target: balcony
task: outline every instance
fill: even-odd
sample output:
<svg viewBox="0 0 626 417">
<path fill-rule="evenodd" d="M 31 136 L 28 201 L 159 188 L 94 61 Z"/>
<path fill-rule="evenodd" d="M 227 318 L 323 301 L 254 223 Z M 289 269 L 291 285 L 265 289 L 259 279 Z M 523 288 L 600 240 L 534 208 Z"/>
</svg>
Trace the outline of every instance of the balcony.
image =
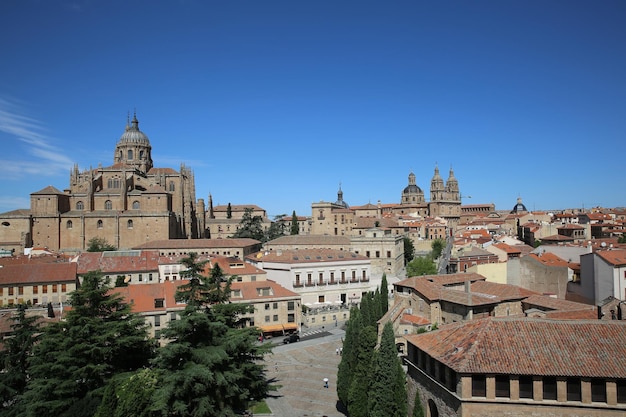
<svg viewBox="0 0 626 417">
<path fill-rule="evenodd" d="M 331 280 L 326 284 L 329 285 L 337 285 L 338 283 L 339 282 L 335 280 Z"/>
<path fill-rule="evenodd" d="M 368 282 L 370 281 L 369 277 L 361 277 L 361 280 L 359 281 L 364 282 Z"/>
<path fill-rule="evenodd" d="M 304 284 L 303 283 L 299 281 L 295 281 L 293 284 L 294 289 L 295 288 L 299 288 L 304 287 Z"/>
</svg>

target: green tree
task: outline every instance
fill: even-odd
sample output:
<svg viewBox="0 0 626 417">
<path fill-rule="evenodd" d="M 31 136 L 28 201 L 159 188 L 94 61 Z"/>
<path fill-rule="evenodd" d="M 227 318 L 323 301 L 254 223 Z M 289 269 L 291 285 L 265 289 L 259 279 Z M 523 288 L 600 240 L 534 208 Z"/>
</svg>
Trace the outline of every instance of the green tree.
<svg viewBox="0 0 626 417">
<path fill-rule="evenodd" d="M 290 234 L 293 235 L 298 235 L 299 233 L 299 224 L 298 220 L 295 209 L 292 214 L 291 223 Z"/>
<path fill-rule="evenodd" d="M 357 342 L 360 330 L 362 326 L 360 310 L 358 307 L 352 307 L 350 311 L 350 318 L 346 325 L 345 338 L 343 344 L 343 350 L 340 362 L 338 366 L 337 381 L 337 392 L 339 400 L 347 407 L 349 396 L 349 389 L 351 385 L 353 377 L 353 372 L 355 368 L 357 359 L 356 350 Z"/>
<path fill-rule="evenodd" d="M 380 290 L 380 303 L 381 317 L 385 314 L 386 314 L 389 308 L 388 282 L 385 273 L 383 273 Z"/>
<path fill-rule="evenodd" d="M 130 307 L 124 303 L 120 295 L 110 291 L 109 280 L 103 278 L 98 270 L 86 274 L 80 287 L 69 295 L 72 308 L 65 316 L 64 321 L 47 326 L 29 361 L 29 381 L 25 391 L 19 402 L 20 415 L 37 417 L 43 415 L 70 417 L 92 416 L 100 403 L 104 389 L 110 379 L 117 374 L 134 370 L 146 365 L 153 355 L 155 347 L 153 340 L 148 338 L 147 327 L 144 320 L 131 312 Z"/>
<path fill-rule="evenodd" d="M 624 234 L 618 238 L 618 243 L 626 243 L 626 234 Z"/>
<path fill-rule="evenodd" d="M 105 238 L 97 237 L 92 237 L 88 242 L 87 252 L 95 252 L 114 251 L 118 249 L 115 246 L 109 243 Z"/>
<path fill-rule="evenodd" d="M 232 207 L 230 201 L 227 206 L 226 213 L 227 220 L 232 218 Z"/>
<path fill-rule="evenodd" d="M 283 214 L 274 217 L 274 221 L 270 225 L 270 226 L 266 232 L 264 240 L 265 242 L 273 240 L 285 235 L 285 225 L 282 219 L 287 215 Z"/>
<path fill-rule="evenodd" d="M 356 363 L 348 395 L 348 402 L 347 406 L 350 417 L 368 417 L 368 402 L 370 383 L 372 375 L 372 359 L 377 339 L 376 329 L 370 325 L 360 329 L 358 338 L 356 342 Z"/>
<path fill-rule="evenodd" d="M 265 234 L 263 230 L 263 218 L 257 215 L 253 216 L 253 208 L 245 208 L 244 213 L 240 222 L 238 230 L 233 234 L 233 238 L 249 238 L 261 241 L 261 242 L 265 242 Z"/>
<path fill-rule="evenodd" d="M 405 265 L 406 265 L 412 260 L 413 260 L 415 254 L 415 250 L 413 242 L 410 238 L 405 236 L 403 239 L 404 243 L 404 257 Z"/>
<path fill-rule="evenodd" d="M 391 322 L 387 322 L 382 331 L 380 346 L 373 356 L 373 369 L 370 387 L 369 388 L 369 412 L 368 417 L 405 417 L 407 414 L 407 409 L 406 390 L 404 372 L 397 354 L 397 349 L 395 345 L 395 338 Z"/>
<path fill-rule="evenodd" d="M 434 260 L 440 257 L 442 252 L 446 245 L 446 241 L 442 239 L 434 239 L 431 245 L 432 250 L 431 253 L 431 258 Z"/>
<path fill-rule="evenodd" d="M 162 334 L 171 341 L 160 350 L 153 364 L 162 376 L 152 398 L 151 410 L 160 416 L 235 416 L 234 411 L 246 408 L 250 399 L 262 399 L 267 396 L 269 384 L 260 361 L 268 350 L 268 345 L 257 345 L 256 340 L 258 329 L 251 327 L 242 327 L 242 315 L 251 311 L 250 305 L 227 302 L 230 291 L 229 287 L 233 277 L 226 279 L 219 267 L 214 266 L 209 277 L 205 278 L 198 273 L 190 274 L 198 281 L 194 287 L 182 288 L 175 298 L 188 300 L 180 320 L 172 321 Z M 188 265 L 188 271 L 201 271 L 201 265 Z"/>
<path fill-rule="evenodd" d="M 412 417 L 424 417 L 424 410 L 421 401 L 419 393 L 419 390 L 416 390 L 416 391 L 413 410 Z"/>
<path fill-rule="evenodd" d="M 134 372 L 121 374 L 117 375 L 110 380 L 104 392 L 103 398 L 94 417 L 156 417 L 157 413 L 151 410 L 152 396 L 158 386 L 160 379 L 158 371 L 148 368 L 144 368 Z"/>
<path fill-rule="evenodd" d="M 434 262 L 428 257 L 415 257 L 407 266 L 407 276 L 410 277 L 415 276 L 430 275 L 437 274 L 437 268 Z"/>
<path fill-rule="evenodd" d="M 40 328 L 39 324 L 39 317 L 35 315 L 29 316 L 26 313 L 26 306 L 21 304 L 17 306 L 17 311 L 10 317 L 12 334 L 4 340 L 4 349 L 0 354 L 0 413 L 3 415 L 11 415 L 12 408 L 18 395 L 23 393 L 27 383 L 28 375 L 28 365 L 27 360 L 32 353 L 33 347 L 39 337 Z"/>
</svg>

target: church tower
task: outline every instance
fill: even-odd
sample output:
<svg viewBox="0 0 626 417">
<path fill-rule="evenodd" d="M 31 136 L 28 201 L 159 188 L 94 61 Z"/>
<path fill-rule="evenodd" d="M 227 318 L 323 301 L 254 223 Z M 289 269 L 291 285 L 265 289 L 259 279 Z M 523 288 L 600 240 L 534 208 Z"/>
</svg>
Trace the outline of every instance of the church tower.
<svg viewBox="0 0 626 417">
<path fill-rule="evenodd" d="M 124 133 L 121 137 L 116 146 L 114 157 L 114 164 L 121 163 L 132 167 L 146 174 L 153 166 L 153 162 L 151 156 L 151 146 L 148 138 L 144 133 L 140 131 L 138 125 L 139 123 L 134 113 L 132 122 L 127 122 L 126 128 Z"/>
<path fill-rule="evenodd" d="M 434 175 L 431 180 L 430 192 L 431 196 L 430 199 L 431 203 L 440 201 L 445 199 L 444 195 L 445 191 L 444 181 L 440 175 L 438 167 L 436 165 Z"/>
</svg>

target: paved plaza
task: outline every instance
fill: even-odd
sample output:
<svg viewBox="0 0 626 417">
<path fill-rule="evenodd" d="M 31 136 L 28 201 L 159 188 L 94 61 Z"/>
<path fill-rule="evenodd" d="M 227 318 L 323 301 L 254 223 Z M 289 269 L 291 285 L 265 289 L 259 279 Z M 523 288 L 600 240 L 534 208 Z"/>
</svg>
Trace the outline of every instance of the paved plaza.
<svg viewBox="0 0 626 417">
<path fill-rule="evenodd" d="M 277 391 L 272 391 L 266 401 L 271 410 L 274 417 L 345 417 L 345 413 L 338 410 L 338 400 L 336 389 L 337 369 L 341 356 L 336 354 L 336 350 L 341 347 L 343 332 L 334 329 L 325 336 L 315 339 L 304 340 L 292 344 L 275 346 L 272 353 L 266 357 L 267 375 L 272 380 L 271 384 L 279 387 Z M 324 385 L 324 378 L 328 378 L 328 389 Z"/>
</svg>

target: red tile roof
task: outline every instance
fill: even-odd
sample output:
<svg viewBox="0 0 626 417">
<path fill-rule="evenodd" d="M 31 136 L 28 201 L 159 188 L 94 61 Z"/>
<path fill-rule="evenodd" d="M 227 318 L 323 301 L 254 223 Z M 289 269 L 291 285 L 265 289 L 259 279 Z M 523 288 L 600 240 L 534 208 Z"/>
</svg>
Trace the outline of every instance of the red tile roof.
<svg viewBox="0 0 626 417">
<path fill-rule="evenodd" d="M 0 267 L 0 285 L 21 284 L 49 283 L 66 282 L 76 282 L 77 274 L 77 267 L 76 263 L 32 263 L 30 264 L 8 265 Z"/>
<path fill-rule="evenodd" d="M 297 250 L 276 250 L 269 252 L 259 252 L 249 255 L 247 258 L 255 262 L 271 262 L 291 264 L 300 263 L 313 263 L 353 261 L 370 261 L 368 257 L 342 250 L 330 249 L 301 249 Z"/>
<path fill-rule="evenodd" d="M 596 251 L 597 255 L 610 264 L 614 266 L 626 266 L 626 249 L 618 249 L 616 250 L 602 250 Z"/>
<path fill-rule="evenodd" d="M 540 254 L 531 253 L 529 256 L 535 260 L 547 266 L 562 267 L 568 267 L 568 262 L 554 254 L 550 252 L 545 252 Z"/>
<path fill-rule="evenodd" d="M 243 282 L 233 282 L 231 285 L 231 290 L 241 290 L 242 297 L 239 299 L 235 297 L 231 297 L 231 301 L 235 302 L 239 301 L 244 302 L 249 302 L 262 301 L 267 299 L 286 298 L 301 299 L 300 295 L 283 287 L 274 281 L 270 280 L 265 281 Z M 259 290 L 265 288 L 271 288 L 271 295 L 262 296 Z"/>
<path fill-rule="evenodd" d="M 159 257 L 159 252 L 154 250 L 132 250 L 128 251 L 89 252 L 79 254 L 77 262 L 78 264 L 78 273 L 83 274 L 90 271 L 101 270 L 104 274 L 136 272 L 151 271 L 158 271 Z"/>
<path fill-rule="evenodd" d="M 409 342 L 457 372 L 464 374 L 500 374 L 554 376 L 571 376 L 595 378 L 626 378 L 626 323 L 619 321 L 590 320 L 568 321 L 538 319 L 514 317 L 502 318 L 491 317 L 483 319 L 444 325 L 438 330 L 422 334 L 405 336 Z"/>
<path fill-rule="evenodd" d="M 229 239 L 177 239 L 159 240 L 151 241 L 141 245 L 136 246 L 134 249 L 166 249 L 170 248 L 185 249 L 212 248 L 237 247 L 246 247 L 260 244 L 261 242 L 256 240 L 247 238 L 235 239 L 227 238 Z"/>
<path fill-rule="evenodd" d="M 174 296 L 177 288 L 188 281 L 184 281 L 178 280 L 176 281 L 166 281 L 161 283 L 145 284 L 132 284 L 125 287 L 115 287 L 112 292 L 120 294 L 131 306 L 132 311 L 136 313 L 144 313 L 161 311 L 164 312 L 170 309 L 184 309 L 185 304 L 176 302 Z M 155 299 L 164 299 L 163 307 L 155 307 Z"/>
<path fill-rule="evenodd" d="M 499 249 L 504 251 L 508 254 L 521 254 L 521 250 L 517 247 L 513 247 L 505 243 L 499 242 L 494 244 L 493 245 L 493 246 Z"/>
</svg>

